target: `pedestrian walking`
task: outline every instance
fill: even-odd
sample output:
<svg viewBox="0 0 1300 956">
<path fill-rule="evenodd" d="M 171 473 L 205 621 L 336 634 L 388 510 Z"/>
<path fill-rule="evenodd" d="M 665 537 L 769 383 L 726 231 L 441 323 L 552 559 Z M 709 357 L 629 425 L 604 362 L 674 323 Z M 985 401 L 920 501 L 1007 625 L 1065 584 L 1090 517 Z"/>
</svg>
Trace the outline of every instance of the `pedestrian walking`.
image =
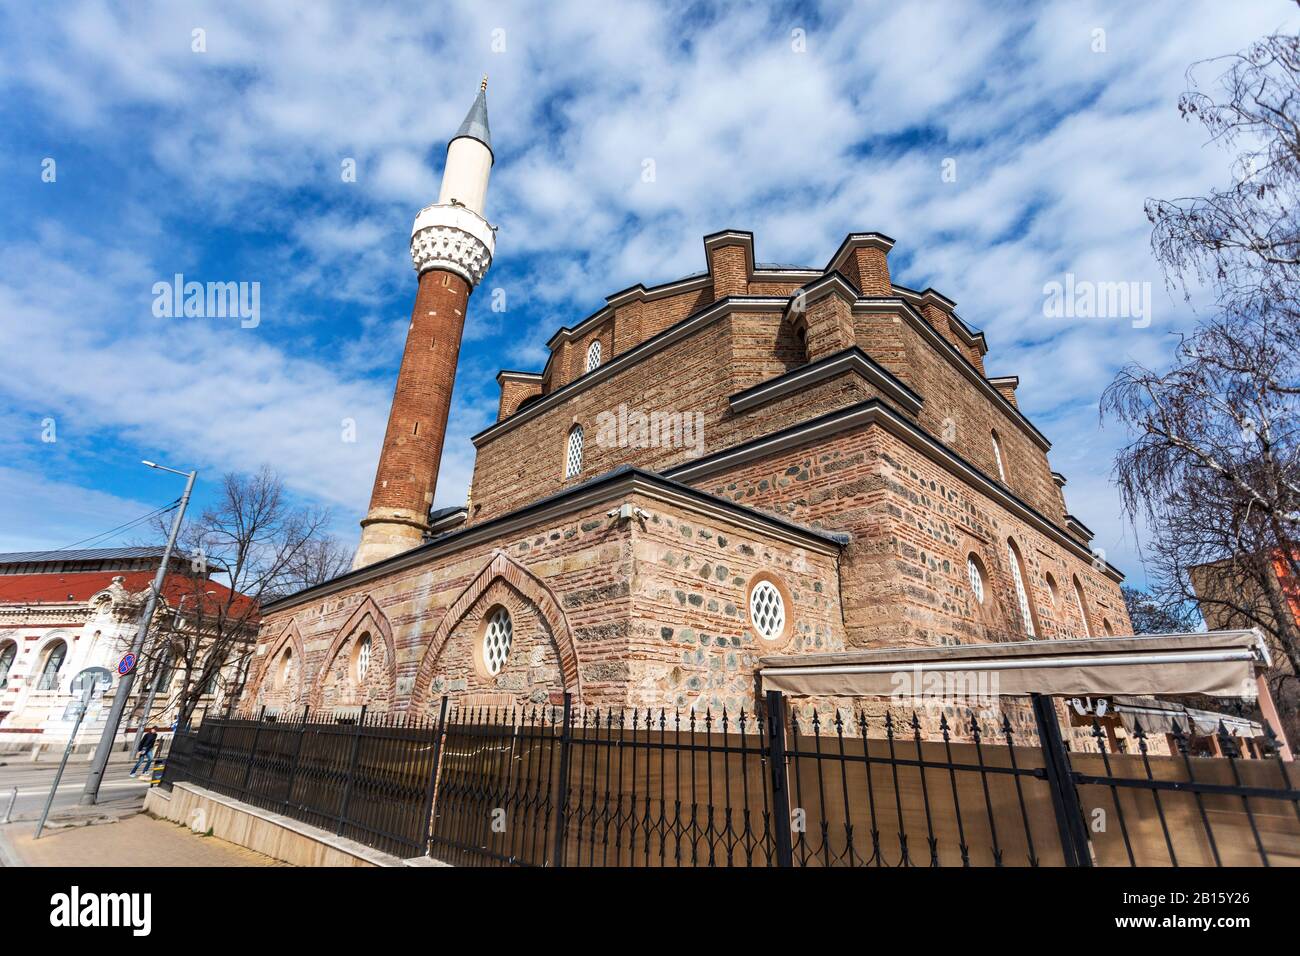
<svg viewBox="0 0 1300 956">
<path fill-rule="evenodd" d="M 135 777 L 142 767 L 147 771 L 152 767 L 153 753 L 157 739 L 157 735 L 153 727 L 149 727 L 141 738 L 139 749 L 136 752 L 137 760 L 130 773 L 130 777 Z"/>
</svg>

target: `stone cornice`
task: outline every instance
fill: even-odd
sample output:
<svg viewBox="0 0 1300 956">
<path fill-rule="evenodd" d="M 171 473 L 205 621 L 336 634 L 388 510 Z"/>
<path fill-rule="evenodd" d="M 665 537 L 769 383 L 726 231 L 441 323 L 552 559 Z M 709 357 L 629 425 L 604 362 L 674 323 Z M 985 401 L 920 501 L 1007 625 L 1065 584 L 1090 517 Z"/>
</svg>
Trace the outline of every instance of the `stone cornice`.
<svg viewBox="0 0 1300 956">
<path fill-rule="evenodd" d="M 84 624 L 92 614 L 91 608 L 85 603 L 46 605 L 13 603 L 0 606 L 0 626 L 13 626 L 21 622 L 27 625 L 60 623 L 73 624 Z"/>
<path fill-rule="evenodd" d="M 733 412 L 742 412 L 807 388 L 828 378 L 848 373 L 856 374 L 886 395 L 908 414 L 918 414 L 924 400 L 854 345 L 848 349 L 759 384 L 730 396 L 729 403 Z"/>
<path fill-rule="evenodd" d="M 1060 527 L 1000 483 L 991 478 L 880 399 L 871 399 L 849 408 L 828 414 L 781 431 L 665 470 L 664 474 L 674 480 L 694 482 L 713 474 L 858 427 L 878 425 L 953 474 L 1062 547 L 1091 564 L 1096 557 L 1067 530 Z M 1104 573 L 1117 583 L 1123 580 L 1122 572 L 1105 562 Z"/>
<path fill-rule="evenodd" d="M 963 355 L 902 297 L 865 297 L 859 299 L 853 306 L 855 313 L 882 313 L 901 318 L 907 322 L 959 371 L 1015 423 L 1022 432 L 1045 453 L 1051 449 L 1050 441 L 1017 409 Z"/>
<path fill-rule="evenodd" d="M 850 540 L 848 535 L 818 530 L 757 511 L 654 473 L 624 466 L 512 512 L 448 534 L 427 543 L 267 604 L 263 609 L 263 616 L 410 568 L 418 566 L 465 548 L 632 494 L 677 506 L 737 525 L 769 538 L 833 556 Z"/>
</svg>

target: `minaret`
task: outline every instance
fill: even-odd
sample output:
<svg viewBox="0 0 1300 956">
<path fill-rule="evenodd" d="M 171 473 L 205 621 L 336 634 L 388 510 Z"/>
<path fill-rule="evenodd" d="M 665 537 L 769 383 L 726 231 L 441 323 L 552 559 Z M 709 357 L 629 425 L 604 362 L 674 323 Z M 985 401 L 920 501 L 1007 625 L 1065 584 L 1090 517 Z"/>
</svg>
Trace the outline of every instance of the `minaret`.
<svg viewBox="0 0 1300 956">
<path fill-rule="evenodd" d="M 353 567 L 359 568 L 420 545 L 436 486 L 468 298 L 491 264 L 495 243 L 494 230 L 483 216 L 486 191 L 493 160 L 487 116 L 485 75 L 477 97 L 455 136 L 449 141 L 439 200 L 421 210 L 414 221 L 410 249 L 418 280 L 418 288 L 370 503 Z"/>
</svg>

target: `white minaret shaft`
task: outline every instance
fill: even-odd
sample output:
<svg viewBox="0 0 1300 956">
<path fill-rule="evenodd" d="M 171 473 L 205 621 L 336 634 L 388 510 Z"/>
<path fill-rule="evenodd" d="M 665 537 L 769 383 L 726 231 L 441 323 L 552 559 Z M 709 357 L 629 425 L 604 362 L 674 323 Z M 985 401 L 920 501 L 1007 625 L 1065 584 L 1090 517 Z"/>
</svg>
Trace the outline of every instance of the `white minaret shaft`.
<svg viewBox="0 0 1300 956">
<path fill-rule="evenodd" d="M 449 142 L 438 203 L 423 208 L 417 216 L 412 229 L 411 253 L 418 274 L 433 269 L 445 269 L 461 276 L 473 286 L 477 285 L 490 264 L 495 244 L 495 234 L 484 217 L 486 191 L 493 161 L 486 105 L 486 77 L 484 77 L 478 95 L 460 128 Z"/>
<path fill-rule="evenodd" d="M 490 143 L 485 94 L 487 80 L 484 76 L 478 96 L 457 133 L 449 142 L 438 204 L 457 203 L 482 216 L 490 172 L 494 159 Z"/>
</svg>

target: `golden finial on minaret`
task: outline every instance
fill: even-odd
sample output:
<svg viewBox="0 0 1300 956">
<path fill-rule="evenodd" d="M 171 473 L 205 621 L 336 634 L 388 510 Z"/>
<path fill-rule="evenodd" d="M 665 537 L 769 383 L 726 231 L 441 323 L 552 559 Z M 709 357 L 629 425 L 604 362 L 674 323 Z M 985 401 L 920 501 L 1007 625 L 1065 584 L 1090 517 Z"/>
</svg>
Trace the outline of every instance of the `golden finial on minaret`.
<svg viewBox="0 0 1300 956">
<path fill-rule="evenodd" d="M 480 92 L 485 92 L 487 88 L 488 80 L 488 74 L 483 74 L 480 87 Z"/>
</svg>

